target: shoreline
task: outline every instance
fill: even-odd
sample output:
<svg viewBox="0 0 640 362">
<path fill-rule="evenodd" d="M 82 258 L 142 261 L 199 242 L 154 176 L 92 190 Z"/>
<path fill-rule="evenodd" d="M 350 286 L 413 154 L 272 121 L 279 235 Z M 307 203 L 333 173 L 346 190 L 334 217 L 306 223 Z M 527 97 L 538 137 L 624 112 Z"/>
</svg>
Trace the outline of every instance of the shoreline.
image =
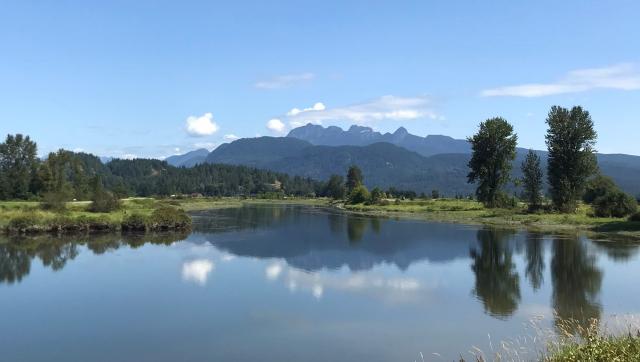
<svg viewBox="0 0 640 362">
<path fill-rule="evenodd" d="M 168 207 L 181 211 L 191 219 L 190 214 L 201 211 L 225 208 L 241 207 L 247 205 L 295 205 L 320 207 L 353 215 L 437 222 L 465 225 L 476 225 L 554 233 L 579 233 L 594 238 L 622 239 L 640 241 L 640 222 L 611 218 L 596 218 L 588 215 L 590 209 L 583 205 L 576 214 L 528 213 L 521 208 L 513 210 L 501 209 L 486 209 L 476 201 L 447 199 L 423 200 L 388 202 L 382 205 L 346 205 L 342 202 L 323 198 L 262 199 L 228 197 L 222 198 L 166 199 L 140 198 L 124 199 L 122 209 L 109 213 L 91 213 L 85 210 L 88 202 L 77 202 L 69 203 L 68 209 L 62 213 L 39 210 L 37 202 L 8 202 L 0 203 L 0 227 L 4 234 L 38 234 L 101 233 L 179 230 L 190 228 L 191 220 L 186 224 L 184 219 L 179 223 L 172 223 L 172 215 L 161 223 L 151 224 L 147 221 L 157 208 Z M 10 225 L 28 214 L 32 219 L 30 225 L 22 230 L 11 230 Z M 136 224 L 126 225 L 127 218 L 131 219 L 134 214 L 142 218 Z"/>
<path fill-rule="evenodd" d="M 188 230 L 191 228 L 191 219 L 185 211 L 166 201 L 147 198 L 132 198 L 121 200 L 121 207 L 111 212 L 92 212 L 88 210 L 89 202 L 83 201 L 67 203 L 65 209 L 61 211 L 41 210 L 39 202 L 20 201 L 16 202 L 0 202 L 0 230 L 5 235 L 33 235 L 50 234 L 55 235 L 82 234 L 127 233 L 139 233 Z"/>
</svg>

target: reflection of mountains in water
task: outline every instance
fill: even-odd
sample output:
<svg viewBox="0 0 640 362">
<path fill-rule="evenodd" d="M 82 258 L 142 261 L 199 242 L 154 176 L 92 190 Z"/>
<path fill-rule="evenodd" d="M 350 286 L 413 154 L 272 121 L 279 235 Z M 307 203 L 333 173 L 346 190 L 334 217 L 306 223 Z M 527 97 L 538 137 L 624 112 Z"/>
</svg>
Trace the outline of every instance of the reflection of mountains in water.
<svg viewBox="0 0 640 362">
<path fill-rule="evenodd" d="M 469 248 L 476 240 L 476 229 L 445 224 L 405 221 L 356 216 L 313 208 L 260 206 L 217 210 L 197 215 L 195 231 L 189 241 L 208 241 L 220 249 L 236 255 L 261 258 L 284 258 L 289 265 L 303 270 L 336 269 L 346 266 L 351 270 L 367 270 L 378 264 L 392 264 L 403 270 L 418 261 L 444 262 L 459 258 L 468 258 Z"/>
</svg>

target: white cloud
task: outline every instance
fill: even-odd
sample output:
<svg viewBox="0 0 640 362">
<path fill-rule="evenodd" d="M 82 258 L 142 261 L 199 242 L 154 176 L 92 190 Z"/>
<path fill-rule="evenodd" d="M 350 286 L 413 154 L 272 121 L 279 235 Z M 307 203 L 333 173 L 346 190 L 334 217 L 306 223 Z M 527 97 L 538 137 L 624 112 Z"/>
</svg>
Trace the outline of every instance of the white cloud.
<svg viewBox="0 0 640 362">
<path fill-rule="evenodd" d="M 137 155 L 128 153 L 125 153 L 120 156 L 121 159 L 125 159 L 130 160 L 138 158 Z"/>
<path fill-rule="evenodd" d="M 205 285 L 207 281 L 209 275 L 215 266 L 213 262 L 207 259 L 197 259 L 187 262 L 185 262 L 182 267 L 182 276 L 183 280 L 193 282 L 200 285 Z"/>
<path fill-rule="evenodd" d="M 268 121 L 266 126 L 270 131 L 281 134 L 285 132 L 286 131 L 286 127 L 284 123 L 279 119 L 274 118 Z"/>
<path fill-rule="evenodd" d="M 386 95 L 369 101 L 347 106 L 332 108 L 327 108 L 321 103 L 316 103 L 314 107 L 302 109 L 294 108 L 286 114 L 289 124 L 293 127 L 303 125 L 309 123 L 320 124 L 327 121 L 345 121 L 358 124 L 370 124 L 382 121 L 404 121 L 427 118 L 426 119 L 441 120 L 445 119 L 434 111 L 432 99 L 426 96 L 406 97 L 402 97 L 390 95 Z"/>
<path fill-rule="evenodd" d="M 326 107 L 323 103 L 319 102 L 317 102 L 311 107 L 302 109 L 294 108 L 290 110 L 287 114 L 287 116 L 295 116 L 303 112 L 314 111 L 322 111 L 326 109 Z"/>
<path fill-rule="evenodd" d="M 501 87 L 483 90 L 480 94 L 484 97 L 503 96 L 530 97 L 538 97 L 570 93 L 575 93 L 598 89 L 635 90 L 640 89 L 640 71 L 635 64 L 628 63 L 599 68 L 584 69 L 571 71 L 558 81 L 549 83 L 534 83 Z"/>
<path fill-rule="evenodd" d="M 195 137 L 208 136 L 213 134 L 218 131 L 219 127 L 213 120 L 212 113 L 206 113 L 203 115 L 198 117 L 196 116 L 189 116 L 186 121 L 186 129 L 188 134 Z"/>
<path fill-rule="evenodd" d="M 233 134 L 227 134 L 222 138 L 227 141 L 233 141 L 239 139 L 239 137 Z"/>
<path fill-rule="evenodd" d="M 76 153 L 86 152 L 85 151 L 83 148 L 77 147 L 79 148 L 74 148 L 72 151 Z"/>
<path fill-rule="evenodd" d="M 298 84 L 308 82 L 314 79 L 315 75 L 312 73 L 307 72 L 307 73 L 294 74 L 282 75 L 274 77 L 268 80 L 259 81 L 254 84 L 255 87 L 259 89 L 265 89 L 270 90 L 290 87 Z"/>
</svg>

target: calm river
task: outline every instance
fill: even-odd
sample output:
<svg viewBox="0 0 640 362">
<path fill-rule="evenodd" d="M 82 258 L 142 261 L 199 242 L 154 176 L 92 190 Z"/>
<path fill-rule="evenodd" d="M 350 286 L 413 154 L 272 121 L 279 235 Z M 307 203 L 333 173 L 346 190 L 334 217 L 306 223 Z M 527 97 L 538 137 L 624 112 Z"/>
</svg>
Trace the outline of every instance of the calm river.
<svg viewBox="0 0 640 362">
<path fill-rule="evenodd" d="M 585 324 L 591 318 L 640 312 L 640 292 L 637 286 L 640 264 L 638 245 L 453 224 L 357 217 L 311 207 L 287 206 L 253 206 L 197 213 L 193 233 L 137 236 L 102 235 L 75 237 L 42 236 L 17 239 L 0 238 L 0 361 L 421 361 L 420 352 L 426 361 L 450 361 L 459 356 L 470 357 L 474 346 L 488 353 L 503 340 L 532 338 L 532 319 L 538 328 L 551 330 L 566 317 Z"/>
</svg>

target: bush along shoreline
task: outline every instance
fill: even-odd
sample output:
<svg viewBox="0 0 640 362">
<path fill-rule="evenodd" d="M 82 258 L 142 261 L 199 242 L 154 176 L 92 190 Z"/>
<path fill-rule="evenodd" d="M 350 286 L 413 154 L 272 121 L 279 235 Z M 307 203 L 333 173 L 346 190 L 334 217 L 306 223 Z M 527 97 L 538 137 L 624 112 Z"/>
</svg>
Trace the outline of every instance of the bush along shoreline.
<svg viewBox="0 0 640 362">
<path fill-rule="evenodd" d="M 162 205 L 149 210 L 126 209 L 104 213 L 75 212 L 71 211 L 49 212 L 44 212 L 36 209 L 20 210 L 12 214 L 7 224 L 2 228 L 6 234 L 68 233 L 131 232 L 149 232 L 183 230 L 190 230 L 192 225 L 191 218 L 183 209 L 168 205 Z"/>
</svg>

